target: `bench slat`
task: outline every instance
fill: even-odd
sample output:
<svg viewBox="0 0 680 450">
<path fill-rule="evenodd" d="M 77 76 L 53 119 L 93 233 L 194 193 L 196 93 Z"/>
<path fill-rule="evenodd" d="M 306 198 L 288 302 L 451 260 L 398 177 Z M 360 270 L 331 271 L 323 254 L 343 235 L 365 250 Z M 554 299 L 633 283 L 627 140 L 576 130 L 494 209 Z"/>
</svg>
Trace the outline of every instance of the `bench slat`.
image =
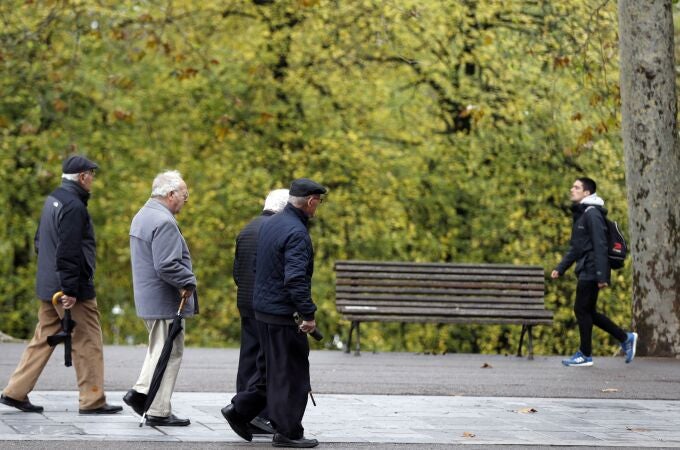
<svg viewBox="0 0 680 450">
<path fill-rule="evenodd" d="M 360 312 L 375 315 L 383 315 L 406 314 L 434 316 L 480 316 L 519 317 L 551 317 L 552 313 L 544 310 L 518 309 L 499 309 L 493 310 L 467 307 L 465 308 L 449 308 L 451 307 L 437 308 L 431 307 L 426 310 L 420 307 L 408 307 L 404 306 L 392 307 L 386 307 L 375 305 L 369 306 L 359 306 L 343 307 L 342 309 L 348 313 L 356 313 Z"/>
<path fill-rule="evenodd" d="M 541 271 L 540 276 L 536 275 L 506 275 L 494 273 L 495 274 L 454 274 L 450 273 L 446 274 L 437 273 L 407 272 L 398 273 L 390 272 L 354 272 L 336 271 L 336 280 L 354 280 L 377 279 L 424 280 L 466 281 L 483 281 L 481 282 L 494 281 L 518 283 L 524 282 L 529 283 L 544 283 L 544 275 Z"/>
<path fill-rule="evenodd" d="M 482 303 L 476 302 L 472 303 L 458 302 L 434 302 L 430 301 L 422 302 L 400 301 L 396 302 L 392 301 L 372 301 L 371 306 L 384 307 L 389 306 L 398 307 L 402 306 L 407 307 L 416 307 L 420 308 L 424 311 L 428 311 L 432 308 L 469 308 L 473 307 L 481 309 L 516 309 L 520 310 L 529 309 L 533 309 L 544 310 L 543 303 L 526 304 L 528 303 L 502 303 L 496 302 Z M 351 302 L 338 299 L 336 303 L 337 308 L 340 312 L 350 310 L 354 307 L 362 307 L 366 306 L 366 302 Z"/>
<path fill-rule="evenodd" d="M 448 288 L 501 289 L 544 290 L 544 284 L 516 283 L 476 282 L 463 282 L 465 281 L 449 282 L 434 280 L 430 281 L 426 280 L 403 280 L 399 279 L 379 280 L 372 279 L 362 280 L 349 280 L 339 279 L 335 281 L 337 286 L 406 286 L 410 287 L 427 286 Z"/>
<path fill-rule="evenodd" d="M 496 304 L 503 303 L 533 304 L 544 305 L 544 301 L 542 297 L 532 297 L 508 296 L 504 297 L 462 296 L 432 295 L 422 296 L 392 294 L 376 293 L 346 293 L 336 293 L 336 302 L 341 301 L 352 301 L 362 304 L 371 303 L 376 301 L 415 302 L 425 302 L 429 301 L 442 302 L 486 303 Z"/>
<path fill-rule="evenodd" d="M 397 287 L 383 286 L 369 286 L 365 287 L 355 286 L 341 286 L 336 286 L 336 292 L 373 292 L 410 294 L 438 294 L 461 295 L 473 296 L 476 295 L 501 296 L 543 297 L 545 291 L 541 290 L 505 290 L 483 289 L 463 289 L 441 288 L 414 288 L 395 286 Z"/>
<path fill-rule="evenodd" d="M 367 313 L 358 315 L 346 314 L 346 319 L 352 321 L 371 322 L 369 321 L 382 322 L 406 322 L 429 323 L 452 323 L 475 324 L 514 324 L 537 325 L 552 325 L 552 317 L 540 318 L 528 318 L 524 317 L 512 318 L 484 317 L 464 316 L 457 317 L 437 316 L 394 315 L 390 316 L 373 315 Z"/>
<path fill-rule="evenodd" d="M 478 268 L 486 270 L 492 269 L 497 270 L 507 269 L 512 270 L 533 270 L 543 272 L 543 267 L 539 266 L 529 265 L 500 264 L 490 263 L 443 263 L 421 262 L 378 261 L 343 260 L 345 261 L 336 261 L 335 266 L 336 270 L 339 268 L 350 268 L 365 267 L 370 270 L 382 267 L 393 269 L 407 268 L 410 269 L 417 268 L 454 270 Z"/>
</svg>

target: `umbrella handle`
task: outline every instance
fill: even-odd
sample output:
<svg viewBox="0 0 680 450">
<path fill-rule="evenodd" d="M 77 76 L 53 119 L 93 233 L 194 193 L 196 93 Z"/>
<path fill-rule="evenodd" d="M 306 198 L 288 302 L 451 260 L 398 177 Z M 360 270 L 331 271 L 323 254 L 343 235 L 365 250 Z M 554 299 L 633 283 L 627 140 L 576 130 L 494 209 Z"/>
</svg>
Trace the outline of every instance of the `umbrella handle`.
<svg viewBox="0 0 680 450">
<path fill-rule="evenodd" d="M 61 299 L 64 295 L 63 291 L 59 291 L 52 295 L 52 303 L 55 307 L 59 303 Z"/>
<path fill-rule="evenodd" d="M 186 297 L 182 297 L 178 310 L 177 315 L 180 315 L 184 307 L 186 301 Z"/>
</svg>

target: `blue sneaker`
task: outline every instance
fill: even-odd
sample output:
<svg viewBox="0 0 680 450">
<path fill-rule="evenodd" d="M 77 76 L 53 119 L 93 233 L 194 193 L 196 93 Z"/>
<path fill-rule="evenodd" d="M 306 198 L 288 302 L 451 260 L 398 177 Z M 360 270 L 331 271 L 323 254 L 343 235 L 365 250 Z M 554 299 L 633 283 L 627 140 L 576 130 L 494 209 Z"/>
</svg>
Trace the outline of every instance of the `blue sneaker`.
<svg viewBox="0 0 680 450">
<path fill-rule="evenodd" d="M 623 350 L 625 354 L 625 362 L 630 363 L 634 359 L 636 351 L 636 346 L 638 338 L 638 334 L 634 332 L 627 332 L 627 340 L 621 344 Z"/>
<path fill-rule="evenodd" d="M 562 365 L 569 367 L 583 367 L 592 366 L 593 362 L 592 357 L 585 356 L 579 349 L 572 357 L 568 359 L 562 360 Z"/>
</svg>

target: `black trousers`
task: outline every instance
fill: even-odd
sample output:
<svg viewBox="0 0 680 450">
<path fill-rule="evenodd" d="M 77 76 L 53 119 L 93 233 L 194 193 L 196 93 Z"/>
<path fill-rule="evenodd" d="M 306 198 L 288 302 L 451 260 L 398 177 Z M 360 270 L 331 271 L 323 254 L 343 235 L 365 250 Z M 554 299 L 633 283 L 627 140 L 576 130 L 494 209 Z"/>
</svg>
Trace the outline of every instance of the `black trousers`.
<svg viewBox="0 0 680 450">
<path fill-rule="evenodd" d="M 627 338 L 627 334 L 606 316 L 596 311 L 596 305 L 599 292 L 598 281 L 592 281 L 578 280 L 574 310 L 578 322 L 580 337 L 580 350 L 586 356 L 592 356 L 592 329 L 594 325 L 600 328 L 616 338 L 621 342 L 625 342 Z"/>
<path fill-rule="evenodd" d="M 296 326 L 285 326 L 269 324 L 257 321 L 258 334 L 264 354 L 264 366 L 258 365 L 258 376 L 251 378 L 247 389 L 239 393 L 232 399 L 236 412 L 246 421 L 252 420 L 266 404 L 273 425 L 277 432 L 291 439 L 298 439 L 304 436 L 302 421 L 306 407 L 308 395 L 311 389 L 309 371 L 309 345 L 306 334 L 299 332 Z"/>
<path fill-rule="evenodd" d="M 264 366 L 264 353 L 261 349 L 257 326 L 257 320 L 253 317 L 241 317 L 241 342 L 236 384 L 236 393 L 244 392 L 248 388 L 251 378 L 255 377 L 259 377 L 258 366 L 258 358 L 260 365 Z M 269 420 L 268 410 L 265 406 L 258 416 L 263 418 Z"/>
</svg>

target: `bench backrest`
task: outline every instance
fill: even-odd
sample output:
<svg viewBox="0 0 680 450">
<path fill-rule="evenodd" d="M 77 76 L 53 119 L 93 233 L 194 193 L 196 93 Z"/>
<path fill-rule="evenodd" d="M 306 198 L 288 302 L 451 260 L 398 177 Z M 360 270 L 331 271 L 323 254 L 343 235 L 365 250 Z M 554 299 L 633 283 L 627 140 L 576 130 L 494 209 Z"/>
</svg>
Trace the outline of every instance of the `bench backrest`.
<svg viewBox="0 0 680 450">
<path fill-rule="evenodd" d="M 553 313 L 544 309 L 544 289 L 545 275 L 542 267 L 492 264 L 466 264 L 354 261 L 337 261 L 335 265 L 336 277 L 336 308 L 347 320 L 458 323 L 492 323 L 551 324 Z"/>
</svg>

